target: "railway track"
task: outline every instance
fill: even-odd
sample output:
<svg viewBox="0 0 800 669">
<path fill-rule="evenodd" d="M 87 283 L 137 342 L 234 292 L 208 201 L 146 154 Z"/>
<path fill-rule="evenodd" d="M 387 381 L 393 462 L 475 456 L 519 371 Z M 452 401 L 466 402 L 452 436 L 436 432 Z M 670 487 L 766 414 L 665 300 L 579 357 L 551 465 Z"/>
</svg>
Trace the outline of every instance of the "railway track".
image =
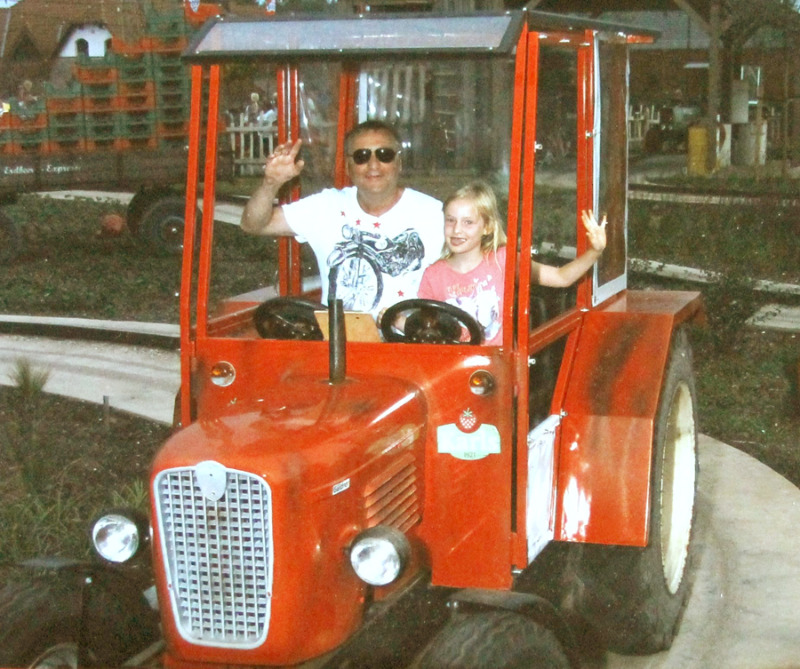
<svg viewBox="0 0 800 669">
<path fill-rule="evenodd" d="M 630 183 L 628 189 L 628 196 L 630 200 L 638 200 L 689 204 L 762 206 L 794 208 L 800 207 L 800 196 L 776 192 L 770 193 L 752 194 L 734 190 L 723 191 L 708 189 L 693 189 L 642 182 L 643 183 Z"/>
</svg>

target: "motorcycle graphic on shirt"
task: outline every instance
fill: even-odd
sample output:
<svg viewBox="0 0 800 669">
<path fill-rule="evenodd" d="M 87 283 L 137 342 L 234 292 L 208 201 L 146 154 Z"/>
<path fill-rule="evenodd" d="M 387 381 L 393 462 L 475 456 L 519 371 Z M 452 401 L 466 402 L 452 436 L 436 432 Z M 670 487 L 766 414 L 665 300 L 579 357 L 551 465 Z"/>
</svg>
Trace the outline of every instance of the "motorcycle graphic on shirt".
<svg viewBox="0 0 800 669">
<path fill-rule="evenodd" d="M 326 261 L 330 269 L 329 280 L 329 296 L 342 299 L 345 310 L 369 311 L 379 304 L 384 288 L 384 274 L 395 277 L 421 268 L 424 255 L 424 246 L 418 232 L 409 228 L 392 238 L 362 230 L 346 224 L 342 229 L 343 240 L 337 243 Z"/>
</svg>

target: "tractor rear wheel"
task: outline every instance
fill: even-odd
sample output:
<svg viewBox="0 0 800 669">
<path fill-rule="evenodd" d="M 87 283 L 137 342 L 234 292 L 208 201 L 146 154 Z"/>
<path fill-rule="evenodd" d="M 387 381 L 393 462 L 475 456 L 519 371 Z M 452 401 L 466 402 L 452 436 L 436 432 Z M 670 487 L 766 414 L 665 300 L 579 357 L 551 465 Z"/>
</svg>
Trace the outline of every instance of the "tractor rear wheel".
<svg viewBox="0 0 800 669">
<path fill-rule="evenodd" d="M 690 590 L 689 574 L 695 509 L 697 473 L 697 445 L 695 392 L 690 349 L 685 331 L 679 331 L 674 334 L 668 367 L 661 390 L 654 434 L 654 452 L 651 479 L 651 501 L 648 545 L 644 548 L 619 546 L 573 545 L 566 571 L 566 591 L 562 608 L 571 609 L 611 651 L 627 654 L 649 654 L 668 649 L 676 635 Z"/>
</svg>

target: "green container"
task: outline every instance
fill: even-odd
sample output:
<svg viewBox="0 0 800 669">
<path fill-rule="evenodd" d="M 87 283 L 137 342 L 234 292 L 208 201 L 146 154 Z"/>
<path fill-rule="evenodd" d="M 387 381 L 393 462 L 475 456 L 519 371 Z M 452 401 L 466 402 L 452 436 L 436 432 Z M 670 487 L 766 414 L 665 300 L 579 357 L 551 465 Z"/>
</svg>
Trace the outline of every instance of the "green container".
<svg viewBox="0 0 800 669">
<path fill-rule="evenodd" d="M 139 56 L 118 56 L 117 61 L 117 66 L 119 79 L 124 82 L 143 82 L 153 79 L 153 63 L 152 54 L 148 53 L 144 53 Z"/>
<path fill-rule="evenodd" d="M 78 54 L 75 60 L 76 64 L 83 68 L 106 69 L 116 67 L 117 56 L 112 52 L 108 51 L 101 57 L 91 57 L 85 54 Z"/>
<path fill-rule="evenodd" d="M 63 98 L 70 98 L 79 97 L 82 95 L 81 86 L 77 81 L 70 81 L 64 86 L 58 87 L 50 82 L 43 82 L 43 88 L 46 98 L 54 97 Z"/>
<path fill-rule="evenodd" d="M 84 138 L 86 133 L 85 118 L 83 114 L 50 114 L 48 126 L 47 130 L 49 139 L 59 142 L 65 142 L 78 140 Z"/>
<path fill-rule="evenodd" d="M 149 9 L 145 14 L 145 20 L 146 30 L 151 36 L 163 38 L 171 38 L 185 36 L 189 35 L 192 31 L 191 27 L 186 23 L 183 10 L 158 12 Z"/>
<path fill-rule="evenodd" d="M 96 114 L 86 114 L 86 135 L 87 139 L 98 140 L 112 139 L 118 136 L 119 126 L 118 115 L 113 113 L 100 113 Z"/>
<path fill-rule="evenodd" d="M 89 102 L 88 107 L 95 106 L 91 103 L 102 104 L 111 104 L 118 91 L 118 86 L 114 83 L 104 83 L 100 84 L 82 84 L 82 96 L 84 100 Z"/>
<path fill-rule="evenodd" d="M 58 113 L 50 112 L 48 115 L 48 127 L 51 129 L 56 129 L 83 128 L 85 124 L 85 116 L 83 113 L 73 112 L 64 112 Z"/>
<path fill-rule="evenodd" d="M 117 115 L 118 131 L 118 137 L 126 139 L 143 139 L 153 136 L 155 132 L 156 118 L 154 111 L 147 112 L 137 112 L 121 113 Z"/>
<path fill-rule="evenodd" d="M 27 130 L 21 130 L 17 129 L 12 131 L 12 140 L 18 143 L 23 150 L 27 152 L 40 150 L 44 145 L 48 138 L 47 129 Z"/>
</svg>

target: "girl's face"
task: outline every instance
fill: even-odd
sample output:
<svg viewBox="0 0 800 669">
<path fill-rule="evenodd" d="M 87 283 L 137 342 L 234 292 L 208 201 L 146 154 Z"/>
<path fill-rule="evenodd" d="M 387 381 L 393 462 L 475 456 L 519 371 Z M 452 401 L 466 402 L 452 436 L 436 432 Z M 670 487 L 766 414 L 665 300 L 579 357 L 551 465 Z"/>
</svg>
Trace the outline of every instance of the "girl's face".
<svg viewBox="0 0 800 669">
<path fill-rule="evenodd" d="M 472 254 L 481 255 L 481 237 L 488 232 L 486 224 L 471 201 L 463 199 L 457 199 L 448 204 L 444 212 L 444 230 L 446 245 L 453 255 Z"/>
</svg>

